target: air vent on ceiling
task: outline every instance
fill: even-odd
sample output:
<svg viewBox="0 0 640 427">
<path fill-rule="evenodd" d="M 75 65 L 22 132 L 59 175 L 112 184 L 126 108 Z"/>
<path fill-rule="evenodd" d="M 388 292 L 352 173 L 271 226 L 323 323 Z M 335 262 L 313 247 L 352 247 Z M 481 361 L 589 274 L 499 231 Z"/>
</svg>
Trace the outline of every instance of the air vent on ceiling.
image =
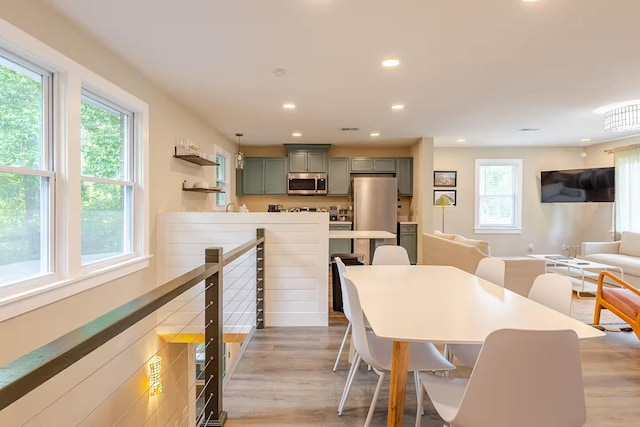
<svg viewBox="0 0 640 427">
<path fill-rule="evenodd" d="M 356 127 L 344 127 L 340 129 L 342 130 L 340 131 L 357 131 L 360 129 Z"/>
<path fill-rule="evenodd" d="M 541 130 L 538 128 L 520 128 L 522 129 L 517 129 L 517 131 L 522 132 L 533 132 Z"/>
</svg>

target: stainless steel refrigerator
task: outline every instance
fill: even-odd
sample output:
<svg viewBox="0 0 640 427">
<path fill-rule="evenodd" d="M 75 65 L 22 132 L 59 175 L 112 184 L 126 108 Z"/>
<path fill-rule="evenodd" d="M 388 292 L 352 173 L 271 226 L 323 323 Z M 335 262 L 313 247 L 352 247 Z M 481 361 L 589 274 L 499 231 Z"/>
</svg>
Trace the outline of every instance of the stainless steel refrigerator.
<svg viewBox="0 0 640 427">
<path fill-rule="evenodd" d="M 386 231 L 397 234 L 397 212 L 398 198 L 397 181 L 395 177 L 385 176 L 368 176 L 364 177 L 354 177 L 353 182 L 353 218 L 354 230 L 367 230 Z M 354 252 L 368 252 L 373 251 L 375 247 L 383 243 L 382 241 L 372 242 L 370 249 L 354 247 Z M 386 239 L 383 244 L 396 244 L 396 240 L 392 239 Z"/>
</svg>

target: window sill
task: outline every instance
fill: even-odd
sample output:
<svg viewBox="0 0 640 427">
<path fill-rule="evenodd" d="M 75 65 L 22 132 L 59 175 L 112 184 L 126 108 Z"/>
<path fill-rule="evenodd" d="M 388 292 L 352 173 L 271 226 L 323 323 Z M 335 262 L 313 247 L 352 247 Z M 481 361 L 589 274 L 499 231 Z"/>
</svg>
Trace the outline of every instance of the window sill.
<svg viewBox="0 0 640 427">
<path fill-rule="evenodd" d="M 9 286 L 5 289 L 0 289 L 0 322 L 82 292 L 118 279 L 149 267 L 149 261 L 151 257 L 147 255 L 124 261 L 79 277 L 69 278 L 38 286 L 30 286 L 29 282 Z"/>
<path fill-rule="evenodd" d="M 473 232 L 476 234 L 522 234 L 524 228 L 499 228 L 485 227 L 481 228 L 475 227 Z"/>
</svg>

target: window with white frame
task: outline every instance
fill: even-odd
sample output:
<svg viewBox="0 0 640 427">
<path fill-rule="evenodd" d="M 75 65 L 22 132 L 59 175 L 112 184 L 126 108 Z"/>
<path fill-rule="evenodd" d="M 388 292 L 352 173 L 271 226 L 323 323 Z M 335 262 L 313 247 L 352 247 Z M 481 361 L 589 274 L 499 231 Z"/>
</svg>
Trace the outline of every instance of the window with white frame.
<svg viewBox="0 0 640 427">
<path fill-rule="evenodd" d="M 0 286 L 7 283 L 49 273 L 52 269 L 52 233 L 54 176 L 51 150 L 51 125 L 52 74 L 37 66 L 0 50 Z"/>
<path fill-rule="evenodd" d="M 82 95 L 81 114 L 81 250 L 82 265 L 131 252 L 133 247 L 132 243 L 133 203 L 134 183 L 132 145 L 133 134 L 132 123 L 133 113 L 105 100 L 85 90 Z"/>
<path fill-rule="evenodd" d="M 0 19 L 0 321 L 5 306 L 19 301 L 19 308 L 7 310 L 14 315 L 57 300 L 148 267 L 148 193 L 145 185 L 148 181 L 148 105 L 120 88 Z M 40 296 L 32 301 L 27 296 Z"/>
<path fill-rule="evenodd" d="M 221 189 L 221 192 L 217 193 L 215 198 L 216 208 L 220 210 L 224 209 L 230 199 L 229 194 L 230 175 L 229 160 L 230 158 L 229 153 L 216 146 L 215 151 L 216 163 L 219 163 L 216 167 L 215 186 Z"/>
<path fill-rule="evenodd" d="M 476 189 L 475 212 L 475 233 L 522 233 L 522 159 L 476 159 Z"/>
</svg>

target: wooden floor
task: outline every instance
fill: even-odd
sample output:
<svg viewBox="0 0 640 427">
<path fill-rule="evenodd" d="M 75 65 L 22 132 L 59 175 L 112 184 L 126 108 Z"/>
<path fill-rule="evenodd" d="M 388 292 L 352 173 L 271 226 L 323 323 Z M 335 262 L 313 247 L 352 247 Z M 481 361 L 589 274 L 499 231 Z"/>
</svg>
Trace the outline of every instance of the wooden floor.
<svg viewBox="0 0 640 427">
<path fill-rule="evenodd" d="M 227 426 L 359 426 L 363 425 L 378 376 L 362 367 L 357 376 L 342 416 L 337 416 L 337 406 L 346 378 L 348 363 L 344 354 L 337 372 L 331 371 L 346 325 L 343 315 L 334 313 L 330 317 L 330 328 L 270 328 L 258 331 L 250 343 L 225 392 L 224 407 L 228 414 Z M 597 427 L 638 425 L 640 417 L 640 342 L 633 333 L 609 332 L 605 338 L 585 340 L 581 343 L 581 348 L 588 417 L 587 425 Z M 414 426 L 416 401 L 412 376 L 409 375 L 404 426 Z M 388 396 L 388 380 L 378 403 L 373 426 L 386 426 L 386 404 Z M 430 404 L 426 402 L 422 426 L 443 426 L 442 422 Z"/>
</svg>

